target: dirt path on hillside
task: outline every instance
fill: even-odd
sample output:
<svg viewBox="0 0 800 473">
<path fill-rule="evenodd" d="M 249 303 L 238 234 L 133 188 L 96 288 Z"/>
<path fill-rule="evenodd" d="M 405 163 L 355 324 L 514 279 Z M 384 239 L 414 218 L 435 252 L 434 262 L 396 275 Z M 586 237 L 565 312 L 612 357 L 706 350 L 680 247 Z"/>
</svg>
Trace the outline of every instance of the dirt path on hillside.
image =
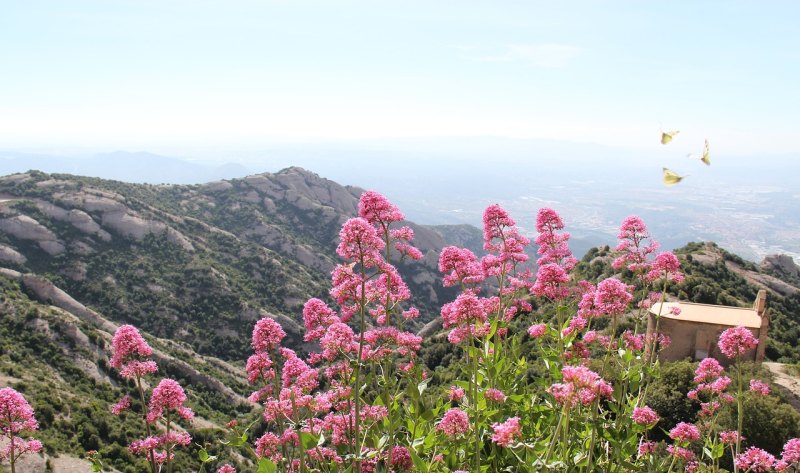
<svg viewBox="0 0 800 473">
<path fill-rule="evenodd" d="M 768 367 L 772 374 L 774 383 L 780 386 L 785 392 L 788 402 L 796 409 L 800 412 L 800 379 L 787 373 L 783 364 L 772 362 L 763 362 L 764 366 Z"/>
</svg>

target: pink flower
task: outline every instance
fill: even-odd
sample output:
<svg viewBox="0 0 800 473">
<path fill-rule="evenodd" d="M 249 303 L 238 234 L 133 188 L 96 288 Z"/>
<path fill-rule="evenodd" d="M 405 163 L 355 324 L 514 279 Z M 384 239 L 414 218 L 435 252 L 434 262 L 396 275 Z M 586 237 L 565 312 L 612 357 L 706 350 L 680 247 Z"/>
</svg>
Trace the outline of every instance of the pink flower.
<svg viewBox="0 0 800 473">
<path fill-rule="evenodd" d="M 547 330 L 546 324 L 536 324 L 529 327 L 527 331 L 529 335 L 533 338 L 539 338 L 545 334 Z"/>
<path fill-rule="evenodd" d="M 668 281 L 679 282 L 683 281 L 683 276 L 679 271 L 680 267 L 680 263 L 677 257 L 672 252 L 664 252 L 657 255 L 652 265 L 652 268 L 647 275 L 647 280 L 653 282 L 662 279 L 664 279 Z"/>
<path fill-rule="evenodd" d="M 454 402 L 459 402 L 463 399 L 465 395 L 465 391 L 461 388 L 456 386 L 451 386 L 449 392 L 449 399 Z"/>
<path fill-rule="evenodd" d="M 626 330 L 623 334 L 623 338 L 626 346 L 629 350 L 640 351 L 644 349 L 644 334 L 633 335 L 633 334 L 630 330 Z"/>
<path fill-rule="evenodd" d="M 449 437 L 453 437 L 467 433 L 470 429 L 469 418 L 465 412 L 457 408 L 452 408 L 447 411 L 437 427 L 437 430 L 442 432 Z"/>
<path fill-rule="evenodd" d="M 187 420 L 191 420 L 194 415 L 191 410 L 183 406 L 187 398 L 183 388 L 176 381 L 167 378 L 161 380 L 159 384 L 154 388 L 149 402 L 147 418 L 148 423 L 155 423 L 160 417 L 164 416 L 166 410 L 170 410 L 175 412 L 181 417 Z"/>
<path fill-rule="evenodd" d="M 784 445 L 782 453 L 782 459 L 788 463 L 793 464 L 800 462 L 800 438 L 792 438 Z"/>
<path fill-rule="evenodd" d="M 321 300 L 316 298 L 312 298 L 307 301 L 303 308 L 303 319 L 306 332 L 304 339 L 305 342 L 317 340 L 324 334 L 326 328 L 330 325 L 336 322 L 340 322 L 339 318 L 334 311 L 330 308 Z"/>
<path fill-rule="evenodd" d="M 771 470 L 776 461 L 775 457 L 762 449 L 755 447 L 751 447 L 736 457 L 734 462 L 737 468 L 741 470 L 756 473 L 765 473 Z"/>
<path fill-rule="evenodd" d="M 643 457 L 655 453 L 657 448 L 657 444 L 652 441 L 644 441 L 644 440 L 640 442 L 638 449 L 638 457 Z"/>
<path fill-rule="evenodd" d="M 118 328 L 113 337 L 112 342 L 112 348 L 113 354 L 110 363 L 112 367 L 119 369 L 126 363 L 132 359 L 140 357 L 149 357 L 152 353 L 152 349 L 143 338 L 136 327 L 129 325 L 123 325 Z"/>
<path fill-rule="evenodd" d="M 493 204 L 486 208 L 483 215 L 484 233 L 484 249 L 490 250 L 492 240 L 496 238 L 500 238 L 504 235 L 502 231 L 503 227 L 512 227 L 515 225 L 515 221 L 511 218 L 505 210 L 501 208 L 499 204 Z"/>
<path fill-rule="evenodd" d="M 278 453 L 281 442 L 279 438 L 273 433 L 267 432 L 258 439 L 256 441 L 256 446 L 255 450 L 256 454 L 259 458 L 270 458 L 275 457 Z"/>
<path fill-rule="evenodd" d="M 596 290 L 594 305 L 600 313 L 608 315 L 620 315 L 624 313 L 633 297 L 630 292 L 632 287 L 615 278 L 607 278 L 599 283 Z"/>
<path fill-rule="evenodd" d="M 618 237 L 620 241 L 615 250 L 623 253 L 613 261 L 612 266 L 616 269 L 620 269 L 624 266 L 629 270 L 636 273 L 648 272 L 650 265 L 646 258 L 658 249 L 658 243 L 654 241 L 649 244 L 645 244 L 645 240 L 651 238 L 643 221 L 637 216 L 629 216 L 623 220 Z"/>
<path fill-rule="evenodd" d="M 632 418 L 634 422 L 640 425 L 653 425 L 658 422 L 660 418 L 654 410 L 647 406 L 642 407 L 636 407 L 632 414 Z"/>
<path fill-rule="evenodd" d="M 558 403 L 572 407 L 579 403 L 585 406 L 590 404 L 598 398 L 610 398 L 613 393 L 613 389 L 611 385 L 602 379 L 600 375 L 582 366 L 566 366 L 562 368 L 562 374 L 564 383 L 554 383 L 548 390 Z"/>
<path fill-rule="evenodd" d="M 157 372 L 158 370 L 156 363 L 153 360 L 141 361 L 133 359 L 124 364 L 120 370 L 120 375 L 126 379 L 133 379 L 137 377 L 141 377 L 145 375 Z"/>
<path fill-rule="evenodd" d="M 16 436 L 21 432 L 38 430 L 38 424 L 34 417 L 34 411 L 23 395 L 12 388 L 0 388 L 0 431 L 4 437 L 13 438 L 13 445 L 11 441 L 0 449 L 0 461 L 7 459 L 13 462 L 22 455 L 28 453 L 38 453 L 42 448 L 42 443 L 38 440 L 30 438 L 26 440 Z"/>
<path fill-rule="evenodd" d="M 742 326 L 727 329 L 720 334 L 719 343 L 719 349 L 729 358 L 734 358 L 745 354 L 756 347 L 758 341 L 750 330 Z"/>
<path fill-rule="evenodd" d="M 537 252 L 541 257 L 537 260 L 537 264 L 541 266 L 548 264 L 556 264 L 562 267 L 566 271 L 570 271 L 577 263 L 568 246 L 567 242 L 571 236 L 568 232 L 560 233 L 556 231 L 564 228 L 563 222 L 558 214 L 554 210 L 547 208 L 542 208 L 537 213 L 536 229 L 539 234 L 535 241 L 539 248 Z"/>
<path fill-rule="evenodd" d="M 340 242 L 336 250 L 337 254 L 341 257 L 348 260 L 359 263 L 363 262 L 365 267 L 373 267 L 378 265 L 383 261 L 381 253 L 385 247 L 385 243 L 380 237 L 376 229 L 366 220 L 362 218 L 353 218 L 346 221 L 343 225 L 339 235 Z"/>
<path fill-rule="evenodd" d="M 217 473 L 236 473 L 236 469 L 229 464 L 224 464 L 224 465 L 220 467 L 217 471 Z"/>
<path fill-rule="evenodd" d="M 667 452 L 672 456 L 674 456 L 688 462 L 694 460 L 695 456 L 693 452 L 686 448 L 680 447 L 673 445 L 667 445 Z"/>
<path fill-rule="evenodd" d="M 519 417 L 512 417 L 501 423 L 493 423 L 492 428 L 494 432 L 491 440 L 502 447 L 507 447 L 511 445 L 513 441 L 521 436 L 521 426 Z"/>
<path fill-rule="evenodd" d="M 550 263 L 539 267 L 537 271 L 536 281 L 530 291 L 537 296 L 544 297 L 553 300 L 558 300 L 565 299 L 569 294 L 569 290 L 565 285 L 570 281 L 570 277 L 562 266 L 554 263 Z"/>
<path fill-rule="evenodd" d="M 477 296 L 471 291 L 460 293 L 455 301 L 444 305 L 441 310 L 441 314 L 443 321 L 443 327 L 447 328 L 454 325 L 473 325 L 477 322 L 483 322 L 487 320 L 488 313 L 491 308 L 491 301 Z"/>
<path fill-rule="evenodd" d="M 699 440 L 700 436 L 699 428 L 693 424 L 682 422 L 674 427 L 669 433 L 670 438 L 677 441 L 690 442 Z"/>
<path fill-rule="evenodd" d="M 329 326 L 320 340 L 320 344 L 323 349 L 322 356 L 329 361 L 333 361 L 341 354 L 347 354 L 357 352 L 358 348 L 358 343 L 355 338 L 355 335 L 351 327 L 341 322 L 336 322 Z"/>
<path fill-rule="evenodd" d="M 740 435 L 738 431 L 724 431 L 720 433 L 720 440 L 723 444 L 728 445 L 734 445 L 739 440 L 743 440 L 743 437 L 740 438 Z"/>
<path fill-rule="evenodd" d="M 484 393 L 484 397 L 488 400 L 493 401 L 499 403 L 505 402 L 506 398 L 505 394 L 501 390 L 494 388 L 488 388 Z"/>
<path fill-rule="evenodd" d="M 760 395 L 765 396 L 769 395 L 770 391 L 769 386 L 765 383 L 761 381 L 753 378 L 750 382 L 750 391 Z"/>
<path fill-rule="evenodd" d="M 359 216 L 373 225 L 378 224 L 386 224 L 403 220 L 404 216 L 400 210 L 379 193 L 374 191 L 367 191 L 361 194 L 359 201 Z"/>
<path fill-rule="evenodd" d="M 18 433 L 22 431 L 31 431 L 38 430 L 38 424 L 34 417 L 34 411 L 23 395 L 12 388 L 2 388 L 0 391 L 0 431 L 6 436 L 10 436 Z"/>
<path fill-rule="evenodd" d="M 413 471 L 414 465 L 412 458 L 408 449 L 402 446 L 396 446 L 392 448 L 392 455 L 391 466 L 400 471 Z"/>
<path fill-rule="evenodd" d="M 132 399 L 129 395 L 126 395 L 121 398 L 119 402 L 115 404 L 110 407 L 112 414 L 118 416 L 126 409 L 130 408 Z"/>
<path fill-rule="evenodd" d="M 442 249 L 439 259 L 439 271 L 444 274 L 443 284 L 446 288 L 461 283 L 469 285 L 480 283 L 484 278 L 481 266 L 477 258 L 473 252 L 467 249 L 453 246 L 449 246 Z"/>
<path fill-rule="evenodd" d="M 286 334 L 280 325 L 273 319 L 269 317 L 264 317 L 256 323 L 252 333 L 252 346 L 256 352 L 264 352 L 278 347 Z"/>
<path fill-rule="evenodd" d="M 724 369 L 716 359 L 712 358 L 703 358 L 695 371 L 694 383 L 701 383 L 708 382 L 720 376 L 724 370 Z"/>
<path fill-rule="evenodd" d="M 275 378 L 275 372 L 272 368 L 273 364 L 269 356 L 266 352 L 261 352 L 250 356 L 246 363 L 246 369 L 248 376 L 248 382 L 251 384 L 255 384 L 260 380 L 267 381 Z"/>
</svg>

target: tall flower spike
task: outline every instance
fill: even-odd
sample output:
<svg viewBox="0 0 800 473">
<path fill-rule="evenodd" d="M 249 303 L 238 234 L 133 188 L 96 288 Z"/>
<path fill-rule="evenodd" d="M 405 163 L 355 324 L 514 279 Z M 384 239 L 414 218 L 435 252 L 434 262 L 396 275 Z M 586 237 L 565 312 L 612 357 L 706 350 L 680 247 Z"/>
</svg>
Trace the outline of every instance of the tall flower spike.
<svg viewBox="0 0 800 473">
<path fill-rule="evenodd" d="M 363 218 L 352 218 L 345 222 L 339 234 L 340 242 L 336 250 L 338 255 L 343 258 L 358 263 L 363 261 L 364 267 L 374 267 L 378 265 L 382 262 L 382 257 L 381 252 L 385 247 L 385 243 L 379 236 L 376 229 L 370 222 Z"/>
<path fill-rule="evenodd" d="M 180 384 L 174 380 L 166 378 L 161 380 L 159 384 L 153 389 L 148 408 L 147 421 L 152 424 L 159 418 L 163 416 L 167 410 L 171 410 L 177 413 L 181 417 L 187 420 L 192 419 L 194 414 L 191 410 L 183 406 L 187 398 L 186 394 Z"/>
<path fill-rule="evenodd" d="M 42 448 L 42 443 L 32 438 L 25 440 L 17 436 L 22 432 L 38 430 L 38 424 L 34 417 L 34 411 L 23 395 L 12 388 L 2 388 L 0 392 L 0 433 L 8 439 L 14 439 L 14 443 L 9 443 L 0 449 L 0 461 L 7 459 L 13 462 L 23 454 L 39 452 Z"/>
<path fill-rule="evenodd" d="M 359 203 L 359 216 L 363 218 L 373 225 L 381 223 L 386 224 L 392 222 L 401 221 L 405 218 L 402 212 L 380 193 L 373 191 L 366 191 L 360 196 Z"/>
<path fill-rule="evenodd" d="M 633 272 L 647 272 L 650 268 L 650 264 L 647 260 L 648 256 L 656 251 L 660 245 L 656 242 L 651 240 L 649 244 L 644 243 L 650 236 L 646 226 L 640 217 L 634 215 L 628 217 L 623 220 L 618 237 L 620 241 L 615 249 L 622 254 L 613 261 L 612 266 L 616 269 L 621 269 L 624 265 L 629 270 Z"/>
<path fill-rule="evenodd" d="M 562 266 L 567 272 L 572 270 L 577 263 L 577 259 L 573 255 L 567 244 L 570 237 L 569 232 L 557 233 L 565 227 L 562 220 L 555 210 L 548 208 L 542 208 L 537 213 L 536 229 L 539 234 L 535 240 L 539 248 L 537 252 L 541 257 L 537 260 L 537 264 L 541 266 L 553 263 Z"/>
<path fill-rule="evenodd" d="M 724 330 L 719 339 L 719 347 L 725 356 L 732 359 L 745 354 L 756 347 L 758 342 L 751 331 L 743 326 L 739 326 Z"/>
<path fill-rule="evenodd" d="M 112 346 L 113 354 L 110 363 L 112 367 L 119 369 L 126 363 L 132 360 L 141 357 L 149 357 L 152 353 L 152 349 L 143 338 L 136 327 L 129 325 L 123 325 L 118 328 L 113 337 L 112 342 Z"/>
<path fill-rule="evenodd" d="M 273 319 L 269 317 L 264 317 L 255 324 L 252 335 L 252 346 L 256 352 L 268 351 L 277 348 L 286 334 L 280 325 Z"/>
</svg>

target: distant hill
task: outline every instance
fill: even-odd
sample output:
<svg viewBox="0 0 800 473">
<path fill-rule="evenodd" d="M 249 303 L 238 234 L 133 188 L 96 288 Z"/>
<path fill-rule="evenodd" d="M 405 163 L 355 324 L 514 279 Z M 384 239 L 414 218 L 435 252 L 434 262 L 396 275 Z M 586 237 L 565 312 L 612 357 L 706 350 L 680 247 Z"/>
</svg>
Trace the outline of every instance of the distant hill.
<svg viewBox="0 0 800 473">
<path fill-rule="evenodd" d="M 357 202 L 362 189 L 343 186 L 299 168 L 289 168 L 274 174 L 262 174 L 192 186 L 135 184 L 69 175 L 54 175 L 33 171 L 0 178 L 0 265 L 22 272 L 42 275 L 82 303 L 118 322 L 132 322 L 156 336 L 185 341 L 198 352 L 241 361 L 250 349 L 245 342 L 256 320 L 268 313 L 280 318 L 291 338 L 288 343 L 301 346 L 301 307 L 309 297 L 327 297 L 330 272 L 338 260 L 335 252 L 340 224 L 357 214 Z M 449 242 L 475 245 L 482 233 L 473 227 L 426 227 L 409 223 L 416 230 L 416 243 L 425 255 L 423 261 L 404 264 L 401 269 L 415 295 L 423 323 L 438 315 L 439 306 L 449 292 L 438 283 L 438 251 Z"/>
</svg>

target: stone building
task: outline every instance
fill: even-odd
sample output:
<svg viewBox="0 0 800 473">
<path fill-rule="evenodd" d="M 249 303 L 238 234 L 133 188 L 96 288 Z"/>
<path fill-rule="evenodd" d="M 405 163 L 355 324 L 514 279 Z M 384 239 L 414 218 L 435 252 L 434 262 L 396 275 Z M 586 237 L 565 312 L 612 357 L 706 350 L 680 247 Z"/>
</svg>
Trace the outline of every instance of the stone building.
<svg viewBox="0 0 800 473">
<path fill-rule="evenodd" d="M 654 304 L 650 310 L 648 325 L 648 334 L 655 330 L 656 319 L 658 318 L 658 332 L 668 335 L 671 339 L 671 345 L 660 352 L 659 357 L 662 361 L 672 361 L 684 359 L 700 360 L 707 357 L 713 357 L 725 365 L 732 363 L 720 351 L 717 344 L 722 331 L 732 327 L 743 326 L 749 329 L 759 341 L 757 348 L 745 355 L 743 359 L 760 362 L 764 359 L 769 322 L 769 318 L 766 309 L 766 290 L 760 290 L 752 308 L 745 308 L 683 302 L 665 302 L 662 308 L 661 303 Z M 673 315 L 671 311 L 672 307 L 678 307 L 680 311 L 679 315 Z"/>
</svg>

